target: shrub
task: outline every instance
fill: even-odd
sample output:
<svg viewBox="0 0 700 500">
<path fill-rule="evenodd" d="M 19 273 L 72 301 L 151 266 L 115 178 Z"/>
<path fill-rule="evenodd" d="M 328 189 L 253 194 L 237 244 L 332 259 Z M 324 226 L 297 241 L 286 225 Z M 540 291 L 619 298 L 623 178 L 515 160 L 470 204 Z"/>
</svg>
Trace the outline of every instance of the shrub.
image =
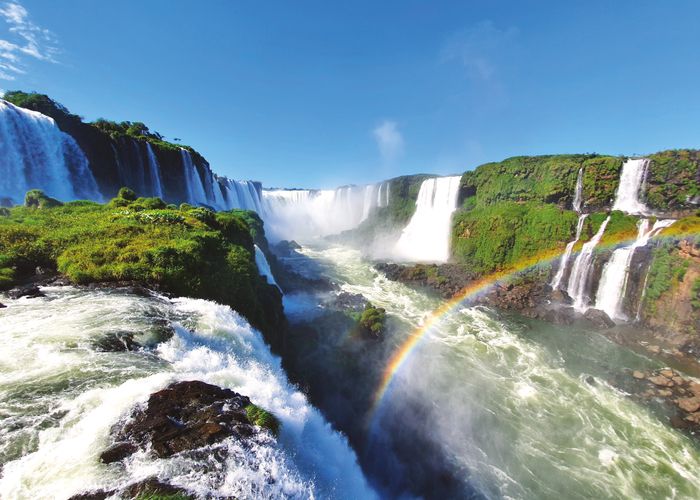
<svg viewBox="0 0 700 500">
<path fill-rule="evenodd" d="M 279 419 L 271 413 L 251 403 L 245 409 L 248 418 L 251 423 L 258 426 L 269 430 L 273 435 L 277 436 L 279 435 L 280 423 Z"/>
<path fill-rule="evenodd" d="M 35 189 L 27 192 L 25 196 L 25 206 L 29 208 L 37 208 L 41 209 L 55 207 L 63 204 L 59 201 L 46 195 L 42 190 Z"/>
</svg>

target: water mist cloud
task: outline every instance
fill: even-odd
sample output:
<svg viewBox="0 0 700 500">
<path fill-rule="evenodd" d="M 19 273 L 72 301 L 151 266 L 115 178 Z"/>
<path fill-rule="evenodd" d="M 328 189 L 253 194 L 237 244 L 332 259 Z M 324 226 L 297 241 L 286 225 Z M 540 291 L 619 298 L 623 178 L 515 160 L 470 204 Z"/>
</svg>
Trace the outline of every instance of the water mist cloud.
<svg viewBox="0 0 700 500">
<path fill-rule="evenodd" d="M 58 52 L 57 41 L 52 32 L 35 24 L 30 20 L 28 11 L 20 4 L 16 2 L 3 2 L 0 6 L 0 19 L 4 19 L 8 26 L 7 35 L 10 35 L 5 39 L 0 39 L 0 79 L 13 80 L 18 76 L 26 73 L 22 65 L 23 57 L 27 56 L 42 61 L 57 63 L 55 56 Z"/>
<path fill-rule="evenodd" d="M 386 162 L 392 162 L 399 158 L 402 154 L 404 149 L 404 139 L 398 128 L 397 122 L 390 120 L 384 120 L 381 124 L 374 128 L 372 132 L 382 157 Z"/>
</svg>

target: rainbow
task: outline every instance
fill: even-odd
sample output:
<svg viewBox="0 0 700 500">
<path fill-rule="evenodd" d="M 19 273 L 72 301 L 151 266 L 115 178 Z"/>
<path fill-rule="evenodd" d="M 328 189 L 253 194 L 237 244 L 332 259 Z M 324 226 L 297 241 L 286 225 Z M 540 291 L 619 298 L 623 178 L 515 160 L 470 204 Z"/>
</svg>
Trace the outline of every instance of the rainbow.
<svg viewBox="0 0 700 500">
<path fill-rule="evenodd" d="M 434 311 L 424 323 L 412 332 L 390 357 L 383 371 L 380 383 L 374 394 L 373 403 L 369 413 L 369 421 L 371 422 L 390 388 L 395 377 L 410 356 L 414 352 L 428 332 L 446 316 L 456 309 L 464 302 L 486 292 L 498 284 L 518 274 L 533 268 L 547 264 L 561 256 L 561 252 L 557 249 L 553 249 L 522 260 L 508 268 L 483 277 L 471 283 Z M 609 248 L 634 242 L 635 238 L 626 232 L 607 239 L 601 248 Z M 675 238 L 700 234 L 696 226 L 685 230 L 663 231 L 664 237 L 671 237 Z"/>
</svg>

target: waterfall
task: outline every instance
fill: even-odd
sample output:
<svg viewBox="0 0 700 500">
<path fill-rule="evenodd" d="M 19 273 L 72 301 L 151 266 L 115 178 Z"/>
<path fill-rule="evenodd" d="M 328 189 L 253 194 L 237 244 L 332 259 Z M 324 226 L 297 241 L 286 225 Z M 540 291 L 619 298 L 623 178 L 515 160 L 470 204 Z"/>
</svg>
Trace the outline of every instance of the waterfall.
<svg viewBox="0 0 700 500">
<path fill-rule="evenodd" d="M 416 204 L 416 211 L 403 232 L 395 248 L 396 255 L 399 259 L 413 261 L 446 261 L 449 256 L 451 225 L 451 216 L 456 208 L 460 180 L 460 176 L 426 179 L 421 185 Z"/>
<path fill-rule="evenodd" d="M 583 167 L 581 167 L 578 172 L 575 190 L 575 196 L 573 202 L 573 208 L 577 213 L 581 213 L 583 198 Z"/>
<path fill-rule="evenodd" d="M 16 203 L 21 203 L 26 192 L 31 189 L 43 189 L 47 195 L 63 200 L 82 198 L 102 199 L 84 153 L 70 136 L 62 132 L 51 118 L 40 113 L 20 108 L 0 99 L 0 179 L 0 197 L 10 198 Z"/>
<path fill-rule="evenodd" d="M 194 205 L 205 204 L 208 202 L 205 190 L 200 176 L 189 151 L 184 148 L 180 150 L 181 154 L 188 197 L 188 202 Z"/>
<path fill-rule="evenodd" d="M 628 159 L 623 165 L 618 188 L 613 206 L 613 210 L 620 210 L 632 214 L 642 214 L 647 212 L 647 209 L 640 199 L 643 185 L 645 179 L 649 161 L 648 159 Z"/>
<path fill-rule="evenodd" d="M 339 233 L 356 227 L 369 216 L 373 208 L 379 206 L 380 197 L 377 193 L 381 190 L 381 186 L 374 184 L 363 186 L 345 186 L 332 190 L 300 190 L 266 189 L 262 192 L 262 216 L 265 220 L 267 233 L 272 239 L 294 239 L 304 241 Z"/>
<path fill-rule="evenodd" d="M 623 310 L 623 303 L 626 293 L 632 259 L 636 249 L 647 245 L 650 239 L 663 229 L 670 226 L 675 220 L 657 220 L 651 229 L 649 229 L 650 223 L 649 219 L 643 219 L 639 221 L 637 238 L 632 244 L 615 250 L 610 259 L 604 266 L 596 298 L 595 307 L 604 311 L 613 319 L 625 321 L 628 319 Z"/>
<path fill-rule="evenodd" d="M 567 244 L 564 252 L 561 258 L 558 270 L 551 284 L 552 289 L 557 290 L 560 286 L 562 280 L 575 244 L 579 241 L 587 214 L 579 215 L 576 231 L 575 238 Z"/>
<path fill-rule="evenodd" d="M 255 253 L 255 259 L 260 275 L 265 277 L 268 284 L 272 285 L 278 288 L 282 292 L 274 277 L 268 262 L 264 253 L 259 247 L 258 245 L 254 245 Z"/>
<path fill-rule="evenodd" d="M 586 291 L 589 273 L 593 259 L 593 252 L 603 235 L 606 227 L 610 219 L 609 215 L 604 221 L 594 236 L 587 242 L 583 246 L 573 265 L 568 285 L 567 292 L 574 302 L 574 308 L 579 311 L 583 311 L 587 308 Z"/>
<path fill-rule="evenodd" d="M 151 145 L 147 142 L 146 144 L 147 148 L 149 167 L 150 179 L 152 190 L 153 195 L 162 199 L 164 198 L 160 174 L 160 167 Z"/>
</svg>

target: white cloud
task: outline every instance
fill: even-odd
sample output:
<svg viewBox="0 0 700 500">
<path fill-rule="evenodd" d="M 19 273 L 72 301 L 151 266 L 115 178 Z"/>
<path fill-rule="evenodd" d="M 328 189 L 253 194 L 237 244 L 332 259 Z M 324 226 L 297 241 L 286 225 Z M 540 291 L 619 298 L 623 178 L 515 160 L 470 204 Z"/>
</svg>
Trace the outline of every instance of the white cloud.
<svg viewBox="0 0 700 500">
<path fill-rule="evenodd" d="M 443 47 L 440 56 L 442 62 L 456 61 L 462 64 L 473 78 L 487 82 L 491 81 L 495 78 L 498 67 L 497 62 L 518 33 L 517 28 L 512 27 L 505 29 L 499 29 L 490 21 L 483 21 L 452 36 Z"/>
<path fill-rule="evenodd" d="M 0 79 L 14 80 L 17 75 L 25 73 L 22 62 L 23 56 L 27 56 L 38 60 L 56 63 L 55 57 L 58 52 L 57 41 L 55 37 L 50 31 L 35 24 L 31 21 L 27 10 L 19 3 L 15 1 L 6 1 L 0 4 L 0 21 L 4 20 L 7 26 L 7 39 L 0 38 Z"/>
<path fill-rule="evenodd" d="M 372 132 L 382 157 L 386 162 L 392 162 L 399 158 L 403 152 L 404 146 L 404 140 L 399 130 L 396 122 L 389 120 L 385 120 L 375 128 Z"/>
</svg>

